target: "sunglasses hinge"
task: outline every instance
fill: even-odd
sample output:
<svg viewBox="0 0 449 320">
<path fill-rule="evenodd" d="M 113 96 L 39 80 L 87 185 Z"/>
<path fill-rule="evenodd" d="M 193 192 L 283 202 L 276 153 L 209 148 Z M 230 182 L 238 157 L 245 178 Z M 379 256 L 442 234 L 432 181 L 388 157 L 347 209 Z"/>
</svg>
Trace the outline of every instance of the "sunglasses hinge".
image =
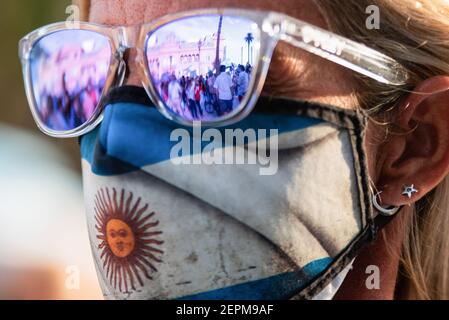
<svg viewBox="0 0 449 320">
<path fill-rule="evenodd" d="M 29 56 L 31 49 L 30 41 L 26 38 L 23 38 L 19 43 L 19 57 L 20 55 L 21 59 L 26 60 L 30 57 Z"/>
</svg>

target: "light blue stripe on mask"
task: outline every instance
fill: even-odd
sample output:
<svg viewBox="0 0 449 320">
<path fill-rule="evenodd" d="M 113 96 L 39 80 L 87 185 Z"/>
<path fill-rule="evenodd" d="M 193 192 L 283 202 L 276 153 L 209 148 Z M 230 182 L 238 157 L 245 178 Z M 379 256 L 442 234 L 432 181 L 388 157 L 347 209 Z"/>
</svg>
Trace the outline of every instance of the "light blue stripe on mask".
<svg viewBox="0 0 449 320">
<path fill-rule="evenodd" d="M 106 107 L 104 118 L 100 128 L 81 138 L 81 153 L 83 158 L 91 164 L 93 172 L 100 175 L 113 175 L 137 170 L 143 167 L 169 160 L 171 151 L 177 141 L 170 141 L 170 136 L 174 129 L 178 129 L 179 125 L 166 119 L 154 108 L 132 103 L 116 103 Z M 269 133 L 269 129 L 277 129 L 279 134 L 305 129 L 324 122 L 322 120 L 293 116 L 253 113 L 241 122 L 228 127 L 219 129 L 222 133 L 226 129 L 240 129 L 244 130 L 251 129 L 265 129 Z M 98 155 L 94 152 L 99 141 L 103 154 L 103 161 L 97 161 Z M 112 161 L 116 161 L 116 165 L 109 164 L 105 166 L 104 157 L 110 157 Z M 193 128 L 185 128 L 191 135 Z M 203 142 L 203 147 L 208 143 Z"/>
<path fill-rule="evenodd" d="M 295 272 L 290 272 L 263 279 L 249 282 L 228 287 L 179 298 L 177 300 L 283 300 L 290 299 L 309 283 L 313 279 L 326 270 L 332 261 L 332 258 L 324 258 L 312 262 L 306 265 L 301 271 Z"/>
</svg>

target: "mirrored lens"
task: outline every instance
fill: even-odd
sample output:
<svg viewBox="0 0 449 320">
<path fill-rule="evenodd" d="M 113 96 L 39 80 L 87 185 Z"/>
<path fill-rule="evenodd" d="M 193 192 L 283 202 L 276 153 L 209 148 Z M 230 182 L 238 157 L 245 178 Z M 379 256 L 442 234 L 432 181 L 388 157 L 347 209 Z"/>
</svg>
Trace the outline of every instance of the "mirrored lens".
<svg viewBox="0 0 449 320">
<path fill-rule="evenodd" d="M 153 84 L 165 105 L 176 115 L 185 120 L 210 121 L 219 121 L 224 117 L 240 109 L 241 103 L 249 92 L 249 87 L 253 73 L 253 65 L 259 60 L 259 33 L 257 24 L 246 18 L 230 16 L 208 15 L 187 18 L 175 21 L 161 27 L 149 35 L 146 46 L 146 55 L 149 70 Z"/>
<path fill-rule="evenodd" d="M 54 131 L 64 131 L 76 129 L 91 119 L 95 112 L 102 94 L 105 85 L 111 58 L 111 48 L 108 38 L 92 31 L 82 30 L 64 30 L 45 36 L 34 45 L 30 56 L 31 82 L 37 109 L 37 115 L 45 126 Z"/>
</svg>

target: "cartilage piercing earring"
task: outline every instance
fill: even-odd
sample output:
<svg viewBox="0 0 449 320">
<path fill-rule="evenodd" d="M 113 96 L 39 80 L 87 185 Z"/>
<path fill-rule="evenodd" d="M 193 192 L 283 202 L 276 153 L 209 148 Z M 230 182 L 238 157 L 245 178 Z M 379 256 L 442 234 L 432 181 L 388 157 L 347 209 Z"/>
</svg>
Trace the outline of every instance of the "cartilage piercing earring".
<svg viewBox="0 0 449 320">
<path fill-rule="evenodd" d="M 406 196 L 410 199 L 412 198 L 413 194 L 418 193 L 418 191 L 415 187 L 413 183 L 411 186 L 405 186 L 402 195 Z"/>
</svg>

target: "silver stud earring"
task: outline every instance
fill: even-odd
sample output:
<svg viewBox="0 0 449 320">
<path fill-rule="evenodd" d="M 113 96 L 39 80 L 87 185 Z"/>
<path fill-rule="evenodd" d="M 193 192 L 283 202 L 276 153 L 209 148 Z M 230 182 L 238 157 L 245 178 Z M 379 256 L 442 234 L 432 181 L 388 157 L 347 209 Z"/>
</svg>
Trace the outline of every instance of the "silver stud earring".
<svg viewBox="0 0 449 320">
<path fill-rule="evenodd" d="M 402 195 L 406 196 L 410 199 L 412 198 L 413 194 L 420 192 L 415 188 L 414 184 L 410 185 L 412 186 L 405 186 Z"/>
<path fill-rule="evenodd" d="M 394 215 L 398 212 L 400 208 L 398 207 L 393 206 L 386 208 L 382 207 L 379 203 L 380 194 L 382 193 L 382 191 L 374 195 L 373 196 L 373 201 L 372 199 L 373 205 L 376 209 L 381 215 L 389 217 Z"/>
</svg>

